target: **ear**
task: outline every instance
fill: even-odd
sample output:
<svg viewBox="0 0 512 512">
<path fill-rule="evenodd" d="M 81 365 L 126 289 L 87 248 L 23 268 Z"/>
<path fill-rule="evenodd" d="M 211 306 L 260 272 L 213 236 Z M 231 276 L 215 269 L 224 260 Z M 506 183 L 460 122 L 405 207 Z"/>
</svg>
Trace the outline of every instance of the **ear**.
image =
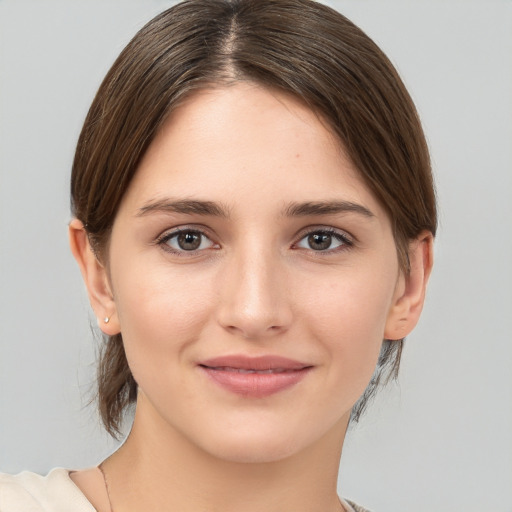
<svg viewBox="0 0 512 512">
<path fill-rule="evenodd" d="M 98 259 L 91 247 L 88 236 L 85 230 L 83 223 L 77 219 L 73 219 L 69 225 L 69 240 L 71 251 L 78 264 L 88 292 L 90 302 L 96 317 L 100 329 L 106 334 L 111 336 L 120 333 L 120 328 L 116 308 L 107 272 L 105 267 Z"/>
<path fill-rule="evenodd" d="M 410 270 L 408 274 L 401 272 L 395 290 L 392 306 L 389 312 L 384 335 L 384 339 L 398 340 L 407 336 L 417 324 L 423 307 L 428 280 L 430 276 L 433 264 L 433 235 L 428 231 L 422 231 L 419 236 L 410 243 L 408 255 L 410 264 Z"/>
</svg>

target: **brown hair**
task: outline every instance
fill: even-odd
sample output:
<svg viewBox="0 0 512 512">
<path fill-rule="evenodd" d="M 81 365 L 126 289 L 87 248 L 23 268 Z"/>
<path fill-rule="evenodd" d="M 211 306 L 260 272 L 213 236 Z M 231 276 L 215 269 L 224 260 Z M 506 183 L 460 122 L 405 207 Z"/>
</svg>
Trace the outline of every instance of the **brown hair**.
<svg viewBox="0 0 512 512">
<path fill-rule="evenodd" d="M 108 240 L 117 210 L 144 154 L 166 117 L 186 95 L 200 88 L 244 80 L 285 91 L 299 98 L 328 122 L 358 169 L 366 184 L 385 208 L 391 218 L 401 269 L 407 273 L 407 244 L 423 230 L 436 231 L 436 206 L 428 150 L 415 107 L 394 67 L 374 42 L 345 17 L 328 7 L 309 0 L 186 0 L 157 16 L 141 29 L 118 57 L 102 83 L 86 118 L 77 146 L 71 180 L 72 212 L 85 226 L 93 249 L 100 259 L 106 258 Z M 120 334 L 107 339 L 99 363 L 98 394 L 100 413 L 105 426 L 111 434 L 118 433 L 125 408 L 136 399 L 137 386 L 129 370 Z M 403 341 L 384 341 L 378 365 L 369 387 L 353 409 L 353 418 L 357 420 L 379 383 L 397 375 Z"/>
</svg>

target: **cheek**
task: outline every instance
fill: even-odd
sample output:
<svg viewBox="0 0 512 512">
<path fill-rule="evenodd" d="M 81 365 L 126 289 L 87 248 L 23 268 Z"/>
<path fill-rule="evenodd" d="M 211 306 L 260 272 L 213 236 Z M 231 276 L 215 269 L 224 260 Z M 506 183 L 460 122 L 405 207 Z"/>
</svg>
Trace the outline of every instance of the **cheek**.
<svg viewBox="0 0 512 512">
<path fill-rule="evenodd" d="M 208 281 L 195 274 L 179 272 L 179 268 L 173 271 L 167 265 L 143 265 L 144 271 L 134 261 L 131 265 L 126 261 L 117 267 L 117 275 L 123 277 L 117 281 L 113 275 L 113 281 L 117 311 L 127 357 L 135 379 L 139 374 L 151 372 L 160 362 L 172 360 L 178 362 L 184 349 L 198 338 L 208 318 L 208 310 L 213 302 L 213 292 L 207 285 Z"/>
<path fill-rule="evenodd" d="M 293 294 L 296 298 L 296 304 L 318 320 L 313 323 L 320 329 L 324 328 L 328 337 L 335 333 L 346 338 L 359 338 L 366 332 L 368 339 L 383 336 L 386 319 L 392 302 L 396 280 L 396 274 L 377 267 L 367 266 L 356 268 L 344 268 L 324 276 L 311 276 L 311 279 L 301 282 Z"/>
<path fill-rule="evenodd" d="M 376 267 L 369 269 L 346 269 L 329 282 L 320 293 L 307 293 L 306 286 L 295 294 L 302 305 L 304 321 L 302 325 L 323 349 L 330 364 L 329 377 L 334 385 L 348 387 L 353 390 L 354 398 L 358 397 L 366 387 L 375 369 L 383 339 L 387 317 L 392 303 L 396 276 Z"/>
</svg>

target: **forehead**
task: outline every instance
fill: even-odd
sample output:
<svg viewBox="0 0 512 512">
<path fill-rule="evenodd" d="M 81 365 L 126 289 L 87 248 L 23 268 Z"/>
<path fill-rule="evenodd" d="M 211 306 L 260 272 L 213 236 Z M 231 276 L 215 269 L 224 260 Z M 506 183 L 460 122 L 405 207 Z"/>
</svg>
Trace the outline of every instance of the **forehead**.
<svg viewBox="0 0 512 512">
<path fill-rule="evenodd" d="M 378 208 L 375 200 L 337 138 L 319 116 L 295 97 L 250 83 L 239 83 L 231 86 L 207 89 L 195 92 L 171 113 L 145 154 L 125 198 L 134 208 L 142 202 L 170 195 L 174 197 L 198 197 L 235 206 L 239 203 L 245 207 L 255 202 L 261 207 L 274 203 L 276 207 L 288 202 L 331 200 L 340 198 Z"/>
</svg>

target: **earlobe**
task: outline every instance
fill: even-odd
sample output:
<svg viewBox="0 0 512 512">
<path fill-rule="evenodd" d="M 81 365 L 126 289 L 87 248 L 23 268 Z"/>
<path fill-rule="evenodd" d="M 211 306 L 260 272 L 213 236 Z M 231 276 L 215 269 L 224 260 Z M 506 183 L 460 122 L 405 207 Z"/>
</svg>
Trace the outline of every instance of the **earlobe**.
<svg viewBox="0 0 512 512">
<path fill-rule="evenodd" d="M 402 339 L 410 333 L 418 322 L 424 303 L 426 289 L 433 265 L 433 235 L 428 231 L 423 231 L 409 244 L 409 252 L 410 270 L 407 275 L 402 273 L 396 287 L 392 306 L 389 312 L 384 335 L 384 339 L 397 340 Z"/>
<path fill-rule="evenodd" d="M 78 264 L 87 289 L 90 302 L 98 322 L 100 328 L 106 335 L 114 335 L 120 332 L 119 322 L 117 316 L 116 307 L 111 288 L 107 272 L 105 267 L 98 259 L 91 247 L 88 236 L 85 230 L 83 223 L 77 219 L 74 219 L 70 222 L 68 232 L 71 251 Z"/>
</svg>

